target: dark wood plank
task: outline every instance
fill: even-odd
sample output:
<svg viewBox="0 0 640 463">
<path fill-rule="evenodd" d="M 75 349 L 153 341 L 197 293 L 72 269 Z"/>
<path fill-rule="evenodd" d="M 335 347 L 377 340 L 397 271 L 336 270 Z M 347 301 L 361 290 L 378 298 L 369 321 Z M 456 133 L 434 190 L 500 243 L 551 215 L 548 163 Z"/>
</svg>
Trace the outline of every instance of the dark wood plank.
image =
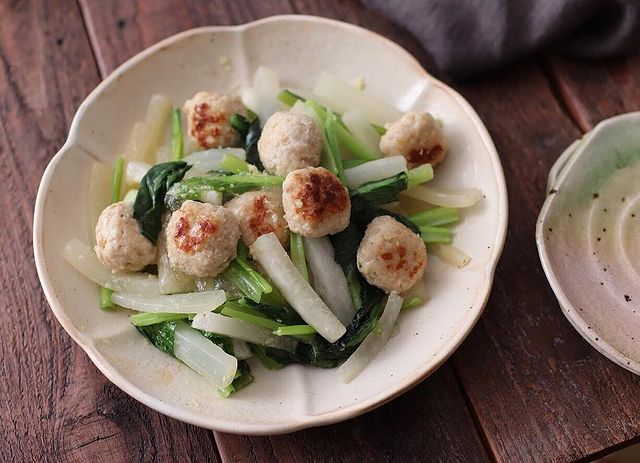
<svg viewBox="0 0 640 463">
<path fill-rule="evenodd" d="M 408 394 L 375 412 L 344 424 L 277 437 L 243 437 L 216 433 L 216 439 L 224 461 L 332 461 L 372 459 L 423 461 L 425 457 L 431 461 L 485 461 L 486 456 L 450 367 L 446 365 L 440 372 Z M 308 12 L 349 19 L 354 22 L 385 24 L 390 34 L 400 36 L 399 30 L 372 14 L 361 15 L 358 3 L 330 1 L 322 3 L 320 12 L 313 2 L 244 2 L 212 3 L 203 1 L 191 3 L 178 13 L 181 3 L 177 1 L 154 2 L 152 7 L 144 3 L 134 6 L 125 1 L 107 3 L 96 0 L 82 0 L 83 8 L 102 73 L 107 74 L 133 54 L 163 37 L 187 28 L 209 24 L 230 24 L 241 23 L 275 13 Z M 117 29 L 122 20 L 126 26 Z"/>
<path fill-rule="evenodd" d="M 558 56 L 551 56 L 547 58 L 549 69 L 572 116 L 583 131 L 587 131 L 600 121 L 606 118 L 622 113 L 640 110 L 640 54 L 628 57 L 597 61 L 575 59 Z"/>
<path fill-rule="evenodd" d="M 546 176 L 554 160 L 566 146 L 581 134 L 554 99 L 546 77 L 531 64 L 524 64 L 458 87 L 479 111 L 490 131 L 500 153 L 506 176 L 510 200 L 510 224 L 505 250 L 498 269 L 492 295 L 484 315 L 472 333 L 452 359 L 492 449 L 502 461 L 567 461 L 582 458 L 607 448 L 638 437 L 640 430 L 640 379 L 609 361 L 583 341 L 563 316 L 543 273 L 534 242 L 535 222 L 545 195 Z"/>
<path fill-rule="evenodd" d="M 42 294 L 34 266 L 31 239 L 34 201 L 39 181 L 47 162 L 63 143 L 72 117 L 81 100 L 100 80 L 78 5 L 74 2 L 4 1 L 0 3 L 0 167 L 3 181 L 0 205 L 4 215 L 0 238 L 0 349 L 2 353 L 0 399 L 0 461 L 109 461 L 189 459 L 215 462 L 217 453 L 211 433 L 169 419 L 141 405 L 108 382 L 78 346 L 67 336 L 54 318 Z"/>
<path fill-rule="evenodd" d="M 487 461 L 462 399 L 451 368 L 447 363 L 423 383 L 389 404 L 358 418 L 340 424 L 313 429 L 282 436 L 262 437 L 239 436 L 218 433 L 216 437 L 223 461 L 228 462 L 341 462 L 450 462 L 464 462 Z"/>
</svg>

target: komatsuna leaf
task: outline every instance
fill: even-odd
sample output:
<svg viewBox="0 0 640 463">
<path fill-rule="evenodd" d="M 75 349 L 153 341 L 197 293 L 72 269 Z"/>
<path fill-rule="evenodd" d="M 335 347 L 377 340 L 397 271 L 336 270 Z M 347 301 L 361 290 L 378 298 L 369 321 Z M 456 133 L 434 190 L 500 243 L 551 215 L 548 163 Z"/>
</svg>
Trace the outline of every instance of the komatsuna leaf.
<svg viewBox="0 0 640 463">
<path fill-rule="evenodd" d="M 140 185 L 133 207 L 133 216 L 140 222 L 141 233 L 153 243 L 155 244 L 161 229 L 161 217 L 164 205 L 165 196 L 169 188 L 175 183 L 179 182 L 190 167 L 185 161 L 173 161 L 155 165 L 148 171 L 142 179 Z"/>
<path fill-rule="evenodd" d="M 258 155 L 257 144 L 261 134 L 260 118 L 256 117 L 250 121 L 245 117 L 236 113 L 231 118 L 230 123 L 239 135 L 243 143 L 246 154 L 246 161 L 254 165 L 259 169 L 264 170 L 263 166 Z"/>
</svg>

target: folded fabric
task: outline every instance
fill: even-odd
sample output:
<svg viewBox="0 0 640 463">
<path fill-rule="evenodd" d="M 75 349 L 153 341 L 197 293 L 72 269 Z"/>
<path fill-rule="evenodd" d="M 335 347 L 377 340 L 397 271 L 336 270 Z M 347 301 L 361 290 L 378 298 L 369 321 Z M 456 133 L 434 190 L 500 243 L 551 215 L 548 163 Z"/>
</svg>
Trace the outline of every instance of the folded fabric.
<svg viewBox="0 0 640 463">
<path fill-rule="evenodd" d="M 640 0 L 362 0 L 365 5 L 377 10 L 412 32 L 431 55 L 439 69 L 456 77 L 468 76 L 514 60 L 539 49 L 552 47 L 574 55 L 589 57 L 604 57 L 640 49 Z"/>
</svg>

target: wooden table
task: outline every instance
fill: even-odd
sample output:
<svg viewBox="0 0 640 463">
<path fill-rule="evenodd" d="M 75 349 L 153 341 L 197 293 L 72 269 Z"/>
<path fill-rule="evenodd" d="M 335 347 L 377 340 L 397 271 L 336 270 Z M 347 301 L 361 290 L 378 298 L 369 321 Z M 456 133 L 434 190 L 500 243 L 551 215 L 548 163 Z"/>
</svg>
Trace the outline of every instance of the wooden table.
<svg viewBox="0 0 640 463">
<path fill-rule="evenodd" d="M 42 294 L 34 266 L 31 240 L 33 208 L 38 183 L 45 166 L 64 141 L 74 112 L 87 93 L 127 58 L 164 37 L 189 28 L 215 24 L 236 24 L 279 13 L 310 13 L 356 23 L 387 36 L 405 46 L 429 68 L 429 61 L 411 35 L 352 1 L 326 0 L 217 1 L 197 0 L 128 1 L 83 0 L 73 1 L 1 0 L 0 5 L 0 165 L 3 183 L 0 204 L 4 217 L 0 235 L 0 379 L 0 461 L 222 461 L 226 462 L 383 461 L 566 461 L 592 458 L 640 439 L 640 379 L 607 360 L 580 338 L 563 316 L 542 272 L 534 242 L 535 218 L 544 199 L 546 174 L 555 158 L 571 142 L 603 118 L 637 109 L 640 104 L 640 56 L 601 62 L 581 62 L 550 55 L 539 56 L 465 83 L 449 82 L 473 104 L 488 127 L 500 153 L 506 175 L 510 199 L 510 232 L 487 309 L 468 339 L 444 366 L 412 391 L 369 414 L 341 424 L 274 437 L 247 437 L 207 431 L 167 418 L 136 402 L 109 382 L 57 323 Z"/>
</svg>

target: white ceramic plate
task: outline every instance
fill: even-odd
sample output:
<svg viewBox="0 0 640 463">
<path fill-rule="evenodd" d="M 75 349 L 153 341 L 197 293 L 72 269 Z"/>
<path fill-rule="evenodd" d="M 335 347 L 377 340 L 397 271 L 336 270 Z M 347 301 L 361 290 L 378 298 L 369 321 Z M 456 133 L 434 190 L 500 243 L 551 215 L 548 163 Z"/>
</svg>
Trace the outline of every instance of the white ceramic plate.
<svg viewBox="0 0 640 463">
<path fill-rule="evenodd" d="M 428 75 L 408 53 L 385 38 L 355 26 L 316 17 L 278 16 L 236 27 L 211 27 L 187 31 L 162 41 L 123 64 L 91 93 L 75 115 L 67 142 L 50 163 L 42 179 L 35 207 L 34 236 L 35 260 L 44 292 L 59 322 L 112 382 L 141 402 L 165 414 L 199 426 L 234 433 L 259 434 L 281 433 L 338 421 L 369 411 L 418 383 L 442 364 L 468 334 L 482 312 L 491 288 L 494 270 L 502 249 L 507 225 L 507 197 L 502 169 L 492 141 L 476 113 L 459 94 Z M 443 121 L 451 153 L 445 164 L 437 169 L 437 184 L 452 187 L 479 187 L 486 196 L 480 204 L 465 213 L 463 221 L 456 228 L 455 243 L 473 257 L 471 263 L 463 270 L 448 267 L 436 258 L 431 259 L 426 277 L 432 299 L 425 305 L 400 316 L 399 333 L 359 377 L 347 386 L 339 381 L 335 371 L 293 366 L 272 373 L 253 362 L 255 382 L 225 401 L 202 378 L 172 358 L 151 346 L 127 321 L 127 313 L 102 312 L 97 306 L 98 288 L 77 273 L 62 258 L 62 248 L 71 237 L 88 240 L 86 215 L 89 167 L 96 159 L 110 163 L 121 150 L 134 122 L 142 117 L 151 94 L 166 94 L 174 104 L 179 104 L 199 90 L 238 91 L 262 64 L 278 70 L 285 85 L 300 89 L 311 88 L 320 71 L 327 70 L 347 79 L 365 78 L 367 91 L 385 98 L 402 110 L 417 108 L 429 110 Z"/>
<path fill-rule="evenodd" d="M 566 317 L 583 337 L 608 358 L 635 373 L 640 373 L 640 111 L 615 117 L 602 122 L 580 140 L 572 144 L 558 159 L 550 172 L 548 190 L 552 192 L 547 198 L 539 216 L 536 234 L 537 245 L 544 270 Z"/>
</svg>

